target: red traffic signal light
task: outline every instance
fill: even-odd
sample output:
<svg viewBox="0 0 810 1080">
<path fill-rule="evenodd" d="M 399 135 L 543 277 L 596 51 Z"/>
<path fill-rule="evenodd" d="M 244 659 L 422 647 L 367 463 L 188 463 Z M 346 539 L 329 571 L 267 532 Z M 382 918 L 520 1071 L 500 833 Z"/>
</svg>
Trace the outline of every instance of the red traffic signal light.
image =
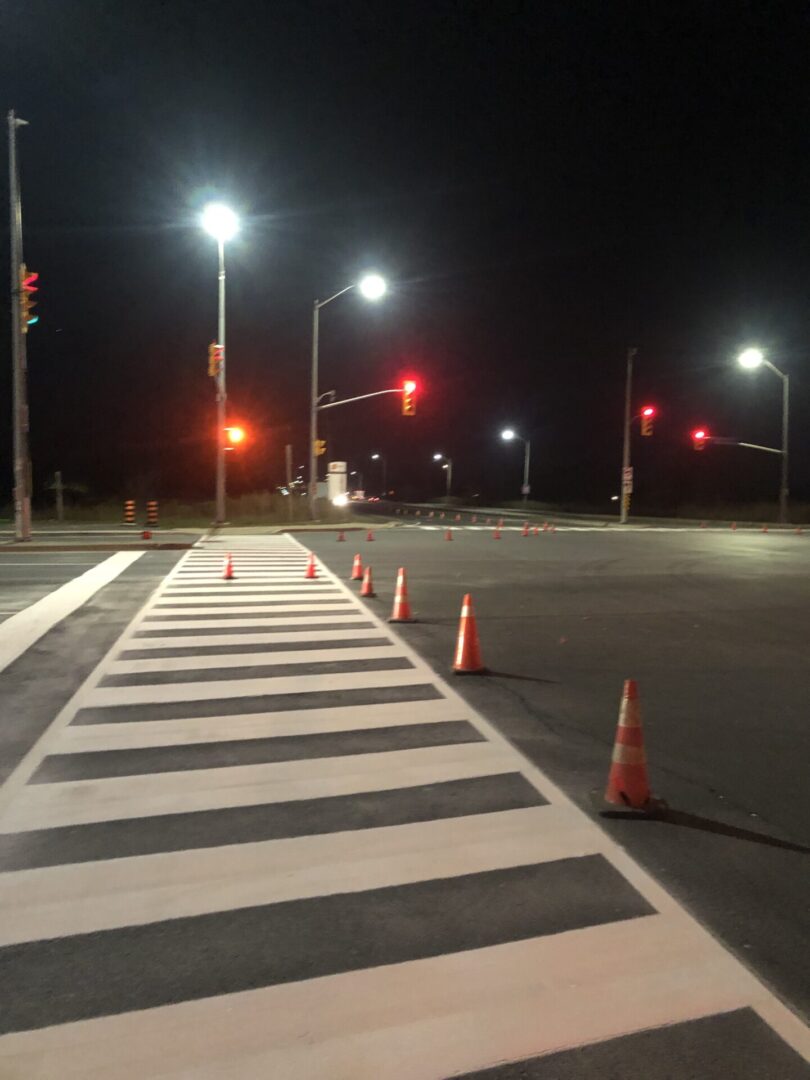
<svg viewBox="0 0 810 1080">
<path fill-rule="evenodd" d="M 703 428 L 697 428 L 691 434 L 693 444 L 693 448 L 697 451 L 701 451 L 705 449 L 706 441 L 709 437 L 708 429 Z"/>
<path fill-rule="evenodd" d="M 246 439 L 246 433 L 245 429 L 239 426 L 229 426 L 224 429 L 226 434 L 227 441 L 232 445 L 229 449 L 236 445 L 240 444 Z"/>
<path fill-rule="evenodd" d="M 415 415 L 416 409 L 416 395 L 417 385 L 414 380 L 404 380 L 402 386 L 402 416 L 411 416 Z"/>
<path fill-rule="evenodd" d="M 651 436 L 653 433 L 653 419 L 656 414 L 655 407 L 648 405 L 641 408 L 641 436 Z"/>
</svg>

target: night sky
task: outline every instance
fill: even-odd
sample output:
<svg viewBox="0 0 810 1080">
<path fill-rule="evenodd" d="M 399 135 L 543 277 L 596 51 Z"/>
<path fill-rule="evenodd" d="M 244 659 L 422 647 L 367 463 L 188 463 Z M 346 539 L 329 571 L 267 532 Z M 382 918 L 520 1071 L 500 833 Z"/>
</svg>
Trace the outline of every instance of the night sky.
<svg viewBox="0 0 810 1080">
<path fill-rule="evenodd" d="M 452 456 L 458 492 L 505 498 L 520 493 L 521 451 L 497 438 L 506 423 L 532 438 L 535 497 L 606 509 L 619 484 L 625 349 L 638 346 L 636 407 L 653 402 L 660 410 L 653 439 L 635 439 L 636 508 L 669 511 L 700 501 L 776 499 L 778 458 L 730 447 L 694 453 L 687 433 L 698 423 L 719 434 L 778 446 L 781 384 L 770 372 L 745 373 L 733 363 L 738 347 L 757 342 L 792 378 L 792 492 L 810 501 L 810 152 L 810 18 L 806 4 L 783 2 L 519 2 L 407 4 L 182 0 L 30 0 L 0 9 L 0 102 L 31 123 L 19 135 L 26 262 L 40 273 L 40 322 L 28 335 L 35 497 L 56 469 L 97 496 L 210 497 L 213 488 L 214 402 L 205 349 L 216 334 L 216 245 L 198 226 L 199 209 L 210 196 L 227 201 L 243 216 L 242 233 L 228 248 L 228 371 L 232 418 L 250 429 L 250 444 L 229 456 L 233 492 L 268 488 L 282 481 L 285 442 L 305 461 L 311 306 L 372 267 L 388 277 L 392 291 L 378 306 L 350 293 L 321 312 L 321 387 L 346 396 L 394 385 L 407 373 L 420 379 L 418 416 L 404 419 L 393 396 L 331 412 L 326 427 L 330 455 L 363 470 L 369 491 L 380 485 L 369 453 L 388 453 L 390 484 L 404 497 L 440 494 L 444 481 L 433 451 Z M 0 419 L 0 505 L 11 493 L 10 407 Z M 0 397 L 9 403 L 8 312 L 2 311 Z"/>
</svg>

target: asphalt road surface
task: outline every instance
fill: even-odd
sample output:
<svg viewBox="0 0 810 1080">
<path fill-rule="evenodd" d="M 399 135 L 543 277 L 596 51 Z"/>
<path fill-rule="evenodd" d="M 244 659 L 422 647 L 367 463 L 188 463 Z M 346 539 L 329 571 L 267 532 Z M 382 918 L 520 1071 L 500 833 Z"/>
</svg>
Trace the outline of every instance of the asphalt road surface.
<svg viewBox="0 0 810 1080">
<path fill-rule="evenodd" d="M 590 814 L 592 789 L 604 788 L 624 678 L 637 679 L 653 790 L 677 811 L 676 822 L 604 820 L 604 827 L 803 1015 L 810 1014 L 807 943 L 810 938 L 810 725 L 807 718 L 810 699 L 810 535 L 755 531 L 564 529 L 525 538 L 513 527 L 493 541 L 491 529 L 454 528 L 452 542 L 444 541 L 444 523 L 374 530 L 375 543 L 365 542 L 365 531 L 347 534 L 348 544 L 336 544 L 334 534 L 311 534 L 300 538 L 345 579 L 355 550 L 372 563 L 378 599 L 367 602 L 376 613 L 389 615 L 397 567 L 406 566 L 416 622 L 397 629 L 440 673 L 450 671 L 463 593 L 472 592 L 487 676 L 456 678 L 457 689 Z"/>
<path fill-rule="evenodd" d="M 601 579 L 558 551 L 566 535 L 495 541 L 473 532 L 446 544 L 436 532 L 385 530 L 362 553 L 373 553 L 379 590 L 388 593 L 396 564 L 408 564 L 421 623 L 393 630 L 373 613 L 387 613 L 390 595 L 364 605 L 321 562 L 315 582 L 305 580 L 306 550 L 288 537 L 218 537 L 183 556 L 76 689 L 0 791 L 0 963 L 6 1000 L 0 1014 L 0 1075 L 73 1077 L 346 1078 L 532 1077 L 538 1080 L 799 1080 L 810 1075 L 808 1031 L 763 982 L 717 943 L 672 895 L 680 884 L 663 849 L 648 873 L 559 790 L 591 782 L 579 745 L 609 753 L 618 693 L 612 666 L 624 664 L 608 615 L 624 618 L 627 602 L 618 571 L 604 572 L 603 631 L 579 642 L 579 657 L 562 654 Z M 502 674 L 457 682 L 476 708 L 439 674 L 447 666 L 458 602 L 471 574 L 480 600 L 485 659 Z M 662 828 L 653 850 L 686 841 L 698 850 L 705 830 L 692 817 Z M 354 547 L 322 533 L 305 538 L 345 577 Z M 737 826 L 711 838 L 790 856 L 799 852 L 754 841 Z M 659 600 L 643 609 L 654 622 L 667 602 L 660 571 L 649 575 Z M 644 702 L 655 664 L 635 645 Z M 526 688 L 552 688 L 543 713 L 527 702 Z M 576 713 L 602 717 L 610 733 L 596 737 Z M 235 579 L 221 580 L 222 553 L 234 553 Z M 581 561 L 594 561 L 593 539 L 582 535 Z M 567 611 L 562 597 L 566 584 L 580 602 Z M 675 795 L 701 786 L 697 778 L 675 785 Z M 512 642 L 492 647 L 496 629 Z M 763 815 L 764 833 L 782 827 Z M 569 619 L 568 636 L 551 623 Z M 597 664 L 602 681 L 584 675 Z"/>
<path fill-rule="evenodd" d="M 8 618 L 109 557 L 109 553 L 34 551 L 0 550 L 0 623 Z"/>
</svg>

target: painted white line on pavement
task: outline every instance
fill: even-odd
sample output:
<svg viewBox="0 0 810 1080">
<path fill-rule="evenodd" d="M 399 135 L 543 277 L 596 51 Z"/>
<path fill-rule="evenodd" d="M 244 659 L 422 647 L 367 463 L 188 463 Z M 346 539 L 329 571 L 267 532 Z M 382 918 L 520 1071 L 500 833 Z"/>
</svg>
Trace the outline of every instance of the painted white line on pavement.
<svg viewBox="0 0 810 1080">
<path fill-rule="evenodd" d="M 345 756 L 166 773 L 133 775 L 93 780 L 30 784 L 20 789 L 10 807 L 3 814 L 0 833 L 13 833 L 49 828 L 243 806 L 285 802 L 382 791 L 515 772 L 514 755 L 480 742 Z"/>
<path fill-rule="evenodd" d="M 565 810 L 548 805 L 368 829 L 118 858 L 112 874 L 108 863 L 95 861 L 0 873 L 0 946 L 217 912 L 339 893 L 359 892 L 437 878 L 447 878 L 592 854 L 599 850 L 599 834 L 572 821 Z"/>
<path fill-rule="evenodd" d="M 119 721 L 107 724 L 69 725 L 60 732 L 51 752 L 59 754 L 165 746 L 184 746 L 200 743 L 235 741 L 246 739 L 282 737 L 377 729 L 383 727 L 408 726 L 414 723 L 414 710 L 417 705 L 419 725 L 466 720 L 464 709 L 451 707 L 445 699 L 437 698 L 416 702 L 410 701 L 265 712 L 153 721 Z"/>
<path fill-rule="evenodd" d="M 113 580 L 142 555 L 143 551 L 119 551 L 53 591 L 46 596 L 12 615 L 0 627 L 0 672 L 4 669 L 54 626 L 81 606 L 101 588 Z"/>
</svg>

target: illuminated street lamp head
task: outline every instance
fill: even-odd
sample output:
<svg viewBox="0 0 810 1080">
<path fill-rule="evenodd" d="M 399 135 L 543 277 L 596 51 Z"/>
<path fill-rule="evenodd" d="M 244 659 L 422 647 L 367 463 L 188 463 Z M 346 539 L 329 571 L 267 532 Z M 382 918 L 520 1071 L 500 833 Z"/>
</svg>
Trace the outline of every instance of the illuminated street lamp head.
<svg viewBox="0 0 810 1080">
<path fill-rule="evenodd" d="M 387 289 L 387 285 L 384 279 L 379 275 L 375 273 L 370 273 L 363 276 L 359 282 L 358 287 L 362 295 L 369 300 L 378 300 L 384 295 Z"/>
<path fill-rule="evenodd" d="M 433 458 L 434 461 L 440 461 L 444 459 L 444 455 L 441 453 L 434 453 Z"/>
<path fill-rule="evenodd" d="M 375 460 L 375 461 L 380 459 L 380 454 L 378 453 L 373 453 L 371 456 L 371 460 Z"/>
<path fill-rule="evenodd" d="M 238 444 L 244 441 L 246 434 L 244 428 L 237 426 L 231 426 L 225 428 L 228 440 L 231 444 Z"/>
<path fill-rule="evenodd" d="M 764 354 L 759 348 L 751 347 L 744 350 L 738 355 L 738 362 L 743 368 L 754 369 L 760 366 L 764 360 Z"/>
<path fill-rule="evenodd" d="M 511 441 L 517 436 L 513 429 L 508 428 L 501 431 L 501 438 L 506 441 Z"/>
<path fill-rule="evenodd" d="M 233 238 L 239 230 L 239 222 L 236 214 L 226 205 L 219 203 L 210 203 L 204 208 L 201 219 L 203 228 L 218 241 L 223 243 Z"/>
</svg>

